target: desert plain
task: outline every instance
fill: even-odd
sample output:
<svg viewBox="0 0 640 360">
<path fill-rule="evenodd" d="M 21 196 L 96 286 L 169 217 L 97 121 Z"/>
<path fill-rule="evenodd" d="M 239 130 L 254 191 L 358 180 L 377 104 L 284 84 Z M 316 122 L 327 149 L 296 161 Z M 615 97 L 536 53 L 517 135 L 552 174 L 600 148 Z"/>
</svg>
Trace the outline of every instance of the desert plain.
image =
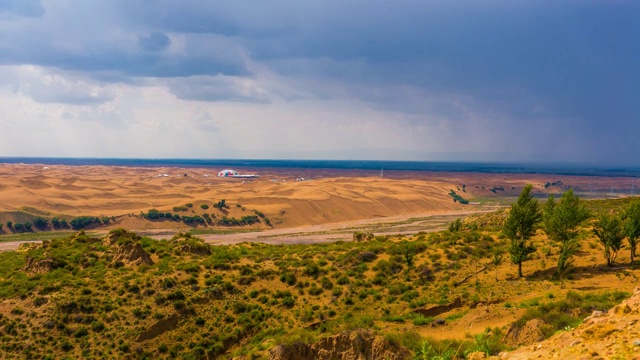
<svg viewBox="0 0 640 360">
<path fill-rule="evenodd" d="M 482 211 L 506 204 L 518 195 L 526 184 L 533 184 L 536 195 L 543 198 L 572 188 L 584 198 L 612 198 L 634 194 L 639 183 L 635 178 L 619 177 L 570 176 L 539 174 L 506 174 L 387 171 L 381 179 L 379 172 L 360 170 L 313 169 L 237 169 L 243 173 L 257 173 L 261 178 L 251 179 L 218 178 L 217 174 L 222 168 L 174 168 L 13 164 L 0 164 L 0 222 L 21 221 L 21 213 L 31 213 L 62 217 L 91 216 L 116 218 L 106 228 L 124 227 L 134 230 L 189 228 L 182 223 L 141 221 L 137 215 L 155 209 L 165 212 L 188 203 L 194 205 L 186 213 L 193 214 L 203 212 L 202 205 L 208 206 L 223 199 L 229 206 L 229 216 L 246 214 L 247 209 L 260 211 L 270 219 L 273 228 L 291 228 L 377 219 L 433 215 L 459 214 Z M 463 206 L 449 195 L 452 190 L 471 202 Z M 549 182 L 555 185 L 545 187 Z"/>
<path fill-rule="evenodd" d="M 295 359 L 314 351 L 346 359 L 359 341 L 373 341 L 386 356 L 400 356 L 406 348 L 418 359 L 459 359 L 502 354 L 501 358 L 536 358 L 540 354 L 551 357 L 554 350 L 539 341 L 567 333 L 592 334 L 591 329 L 577 328 L 594 311 L 605 311 L 633 293 L 640 275 L 630 261 L 628 246 L 623 246 L 613 267 L 604 265 L 603 248 L 592 231 L 596 213 L 622 213 L 637 189 L 636 178 L 550 175 L 423 172 L 384 172 L 323 169 L 235 169 L 242 173 L 258 173 L 260 178 L 217 178 L 218 168 L 175 168 L 39 165 L 0 165 L 0 250 L 0 262 L 0 327 L 4 341 L 0 353 L 6 358 L 42 357 L 49 351 L 57 357 L 174 358 Z M 580 247 L 567 273 L 557 274 L 558 245 L 540 228 L 531 240 L 536 252 L 523 265 L 524 277 L 519 278 L 507 252 L 509 242 L 501 232 L 507 209 L 527 184 L 533 185 L 533 195 L 541 201 L 572 188 L 586 203 L 594 216 L 580 227 Z M 638 329 L 634 322 L 623 333 L 607 332 L 612 340 L 603 344 L 602 336 L 584 336 L 571 352 L 582 358 L 632 358 Z M 73 220 L 79 217 L 102 219 L 83 230 L 44 228 L 21 232 L 7 226 L 40 218 Z M 457 219 L 463 219 L 460 228 L 449 227 Z M 527 352 L 510 352 L 525 344 Z M 185 221 L 195 217 L 207 218 L 201 222 Z M 353 241 L 355 234 L 363 235 L 362 242 Z M 598 341 L 597 351 L 586 345 Z M 148 215 L 162 212 L 160 219 Z"/>
</svg>

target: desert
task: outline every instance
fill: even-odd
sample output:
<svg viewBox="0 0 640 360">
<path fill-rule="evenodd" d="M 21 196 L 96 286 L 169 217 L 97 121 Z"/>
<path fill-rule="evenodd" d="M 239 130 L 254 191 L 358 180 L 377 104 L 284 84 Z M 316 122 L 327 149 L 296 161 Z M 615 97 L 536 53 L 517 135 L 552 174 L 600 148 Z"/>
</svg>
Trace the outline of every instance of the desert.
<svg viewBox="0 0 640 360">
<path fill-rule="evenodd" d="M 107 166 L 78 166 L 35 164 L 0 164 L 0 221 L 21 221 L 20 213 L 32 210 L 63 218 L 82 216 L 109 217 L 116 218 L 106 228 L 125 227 L 134 230 L 172 228 L 190 228 L 179 223 L 138 221 L 137 216 L 152 209 L 170 212 L 176 207 L 192 204 L 186 215 L 205 212 L 201 205 L 211 206 L 215 202 L 225 199 L 232 215 L 247 213 L 246 209 L 257 210 L 268 216 L 274 228 L 288 228 L 417 214 L 434 215 L 474 211 L 497 206 L 505 199 L 515 198 L 526 184 L 534 184 L 536 194 L 542 198 L 572 188 L 585 198 L 601 198 L 633 195 L 638 188 L 636 177 L 563 176 L 559 175 L 458 173 L 407 171 L 387 171 L 382 179 L 377 171 L 329 169 L 238 169 L 248 173 L 261 173 L 260 179 L 240 179 L 220 178 L 215 175 L 221 168 L 174 168 Z M 470 207 L 453 201 L 451 190 L 475 202 Z M 306 181 L 295 181 L 301 177 Z"/>
<path fill-rule="evenodd" d="M 240 169 L 247 173 L 260 173 L 257 179 L 218 178 L 214 168 L 91 166 L 5 164 L 0 165 L 2 271 L 0 275 L 0 326 L 4 341 L 1 350 L 5 358 L 46 357 L 174 358 L 363 359 L 391 358 L 408 359 L 546 358 L 558 353 L 548 343 L 581 329 L 583 320 L 594 313 L 604 313 L 630 296 L 638 285 L 637 264 L 631 264 L 629 245 L 622 242 L 611 265 L 602 256 L 607 249 L 594 232 L 602 214 L 626 214 L 634 202 L 635 178 L 525 174 L 502 174 L 387 171 L 382 179 L 376 171 L 323 169 Z M 526 186 L 531 183 L 531 201 L 540 201 L 540 212 L 550 194 L 561 200 L 573 190 L 589 217 L 576 226 L 577 249 L 563 272 L 557 269 L 564 247 L 542 221 L 536 226 L 528 243 L 535 250 L 522 261 L 522 278 L 509 252 L 514 243 L 507 235 L 507 219 Z M 609 348 L 606 341 L 584 340 L 570 352 L 578 357 L 632 358 L 636 348 L 633 329 L 624 336 L 602 335 L 625 344 Z M 46 225 L 18 231 L 15 223 L 40 222 Z M 53 219 L 68 220 L 66 229 L 55 227 Z M 97 222 L 72 222 L 77 219 L 96 218 Z"/>
</svg>

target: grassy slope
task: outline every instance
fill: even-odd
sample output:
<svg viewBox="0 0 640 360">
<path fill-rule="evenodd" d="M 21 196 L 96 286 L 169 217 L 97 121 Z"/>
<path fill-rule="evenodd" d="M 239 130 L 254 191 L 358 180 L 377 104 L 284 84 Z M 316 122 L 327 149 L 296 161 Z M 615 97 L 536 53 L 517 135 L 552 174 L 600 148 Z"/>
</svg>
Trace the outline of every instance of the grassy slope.
<svg viewBox="0 0 640 360">
<path fill-rule="evenodd" d="M 196 247 L 209 248 L 195 239 L 173 241 L 135 240 L 153 257 L 154 265 L 124 266 L 113 261 L 114 248 L 91 240 L 89 236 L 69 237 L 49 242 L 47 250 L 39 247 L 0 254 L 0 356 L 10 358 L 108 357 L 159 358 L 175 356 L 198 358 L 206 354 L 227 356 L 249 354 L 264 358 L 266 350 L 278 343 L 313 340 L 333 333 L 356 328 L 371 328 L 429 358 L 437 354 L 463 354 L 479 349 L 495 353 L 504 347 L 499 343 L 508 323 L 503 319 L 490 320 L 486 325 L 499 327 L 464 340 L 463 335 L 477 319 L 478 310 L 468 306 L 481 302 L 499 302 L 491 308 L 510 320 L 546 317 L 550 327 L 544 330 L 549 334 L 577 324 L 594 309 L 605 309 L 625 295 L 608 291 L 631 286 L 638 273 L 625 267 L 610 271 L 602 266 L 601 249 L 585 231 L 582 252 L 576 262 L 576 270 L 562 284 L 553 278 L 554 248 L 542 234 L 534 238 L 539 250 L 525 266 L 526 281 L 514 281 L 514 267 L 506 260 L 497 268 L 491 267 L 458 287 L 454 285 L 483 265 L 490 264 L 493 252 L 507 247 L 496 231 L 479 229 L 455 233 L 443 232 L 404 238 L 379 238 L 372 242 L 282 246 L 257 244 L 211 247 L 211 255 L 194 255 L 184 251 L 185 241 Z M 440 329 L 427 326 L 433 319 L 412 315 L 411 310 L 433 304 L 446 304 L 459 297 L 466 306 L 442 315 L 458 336 L 456 341 L 424 340 L 432 337 L 439 338 Z M 23 271 L 28 258 L 53 260 L 59 268 L 40 274 L 30 274 Z M 154 324 L 163 331 L 153 338 L 137 342 Z M 411 268 L 407 266 L 407 254 L 413 255 Z M 597 206 L 617 206 L 616 202 Z M 579 291 L 567 293 L 572 286 Z"/>
</svg>

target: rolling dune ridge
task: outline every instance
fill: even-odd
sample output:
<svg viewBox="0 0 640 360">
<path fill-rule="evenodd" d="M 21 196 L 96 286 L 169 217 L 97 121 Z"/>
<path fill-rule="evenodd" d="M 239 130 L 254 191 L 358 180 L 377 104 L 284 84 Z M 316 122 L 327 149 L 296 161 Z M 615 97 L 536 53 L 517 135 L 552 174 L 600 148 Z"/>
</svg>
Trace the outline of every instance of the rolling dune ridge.
<svg viewBox="0 0 640 360">
<path fill-rule="evenodd" d="M 525 184 L 532 183 L 540 195 L 562 191 L 570 186 L 586 194 L 602 195 L 609 192 L 622 193 L 635 190 L 635 179 L 594 177 L 564 176 L 562 185 L 545 188 L 545 182 L 556 180 L 556 176 L 542 175 L 423 172 L 388 172 L 383 180 L 374 171 L 309 169 L 246 169 L 242 172 L 259 172 L 262 177 L 258 179 L 239 179 L 217 178 L 218 169 L 190 168 L 137 168 L 133 167 L 2 164 L 0 170 L 0 211 L 7 212 L 27 207 L 64 215 L 118 216 L 145 212 L 153 208 L 168 212 L 175 206 L 193 203 L 195 210 L 200 211 L 199 205 L 213 203 L 225 198 L 235 215 L 237 204 L 266 213 L 276 227 L 292 227 L 415 214 L 443 214 L 468 210 L 469 207 L 454 202 L 449 193 L 452 189 L 467 199 L 503 198 L 517 195 Z M 309 181 L 294 181 L 298 177 L 306 177 Z M 131 220 L 125 224 L 135 227 Z"/>
</svg>

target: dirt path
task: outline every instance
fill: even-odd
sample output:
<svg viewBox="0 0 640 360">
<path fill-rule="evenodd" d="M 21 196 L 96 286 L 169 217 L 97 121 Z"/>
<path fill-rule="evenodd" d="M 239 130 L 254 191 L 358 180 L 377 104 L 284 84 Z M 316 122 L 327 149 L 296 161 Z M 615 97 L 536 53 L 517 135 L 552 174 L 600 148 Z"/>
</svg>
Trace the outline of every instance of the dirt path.
<svg viewBox="0 0 640 360">
<path fill-rule="evenodd" d="M 36 242 L 38 243 L 42 241 L 38 240 L 33 240 L 31 241 L 22 241 L 4 242 L 0 242 L 0 251 L 10 251 L 18 249 L 20 245 L 24 244 L 25 243 L 30 243 Z"/>
</svg>

